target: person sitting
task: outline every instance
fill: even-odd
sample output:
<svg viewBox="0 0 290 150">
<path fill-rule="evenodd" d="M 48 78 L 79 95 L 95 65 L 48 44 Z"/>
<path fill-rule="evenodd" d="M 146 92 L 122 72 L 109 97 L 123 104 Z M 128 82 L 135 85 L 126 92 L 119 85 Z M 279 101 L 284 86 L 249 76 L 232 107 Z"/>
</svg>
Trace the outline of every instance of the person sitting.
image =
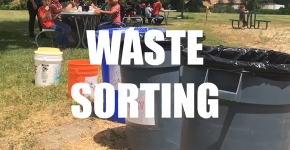
<svg viewBox="0 0 290 150">
<path fill-rule="evenodd" d="M 50 5 L 51 10 L 52 8 L 53 13 L 52 15 L 53 19 L 56 23 L 58 22 L 62 22 L 66 24 L 67 25 L 69 26 L 66 26 L 67 33 L 69 34 L 68 40 L 70 43 L 74 43 L 75 42 L 73 38 L 70 34 L 71 34 L 71 29 L 72 23 L 69 18 L 65 18 L 63 19 L 60 14 L 62 10 L 63 11 L 64 10 L 60 2 L 58 1 L 60 0 L 52 0 L 51 4 Z"/>
<path fill-rule="evenodd" d="M 146 5 L 147 4 L 143 3 L 141 5 L 141 12 L 144 25 L 146 21 L 145 8 L 146 10 Z"/>
<path fill-rule="evenodd" d="M 133 0 L 128 0 L 127 4 L 126 2 L 126 8 L 127 6 L 125 17 L 129 17 L 134 15 L 135 11 L 135 6 L 134 2 L 131 1 Z"/>
<path fill-rule="evenodd" d="M 53 29 L 57 31 L 58 33 L 56 38 L 53 44 L 54 44 L 55 47 L 59 47 L 62 50 L 66 48 L 66 44 L 68 40 L 68 36 L 69 34 L 67 29 L 71 28 L 66 24 L 60 21 L 54 21 L 52 16 L 53 12 L 53 10 L 48 6 L 51 4 L 51 0 L 43 0 L 43 6 L 41 6 L 38 10 L 38 16 L 41 24 L 43 28 L 49 29 Z"/>
<path fill-rule="evenodd" d="M 132 26 L 138 26 L 136 27 L 143 25 L 139 23 L 142 22 L 140 21 L 144 22 L 142 13 L 142 9 L 141 4 L 137 4 L 136 6 L 135 4 L 135 15 L 131 16 L 134 17 L 138 17 L 137 18 L 130 18 L 132 19 L 130 20 L 134 21 L 134 25 Z M 136 19 L 139 18 L 141 18 L 139 19 Z M 141 21 L 140 19 L 142 19 Z"/>
<path fill-rule="evenodd" d="M 152 8 L 150 7 L 150 3 L 146 3 L 145 14 L 145 18 L 149 19 L 148 20 L 148 24 L 150 24 L 152 19 L 151 20 L 151 16 Z"/>
<path fill-rule="evenodd" d="M 105 14 L 101 16 L 101 22 L 109 22 L 109 16 L 106 14 Z M 108 0 L 105 0 L 105 1 L 104 5 L 103 3 L 100 9 L 106 11 L 107 10 Z"/>
<path fill-rule="evenodd" d="M 164 19 L 164 17 L 158 13 L 163 10 L 164 10 L 160 1 L 161 0 L 155 0 L 157 1 L 153 4 L 153 8 L 151 16 L 152 17 L 156 18 L 156 20 L 155 24 L 160 25 Z"/>
<path fill-rule="evenodd" d="M 135 11 L 136 11 L 135 15 L 137 16 L 141 16 L 142 15 L 142 11 L 141 4 L 137 4 L 135 7 Z"/>
<path fill-rule="evenodd" d="M 134 16 L 136 9 L 135 11 L 135 6 L 134 2 L 131 1 L 133 0 L 128 0 L 126 4 L 126 6 L 125 17 L 130 17 Z M 127 20 L 127 18 L 124 19 L 124 23 L 126 24 Z"/>
<path fill-rule="evenodd" d="M 107 5 L 107 10 L 95 9 L 95 13 L 101 14 L 105 14 L 110 15 L 110 17 L 109 22 L 107 22 L 103 23 L 98 26 L 98 30 L 104 29 L 115 28 L 120 28 L 121 20 L 120 5 L 118 4 L 118 0 L 109 0 L 108 7 Z"/>
</svg>

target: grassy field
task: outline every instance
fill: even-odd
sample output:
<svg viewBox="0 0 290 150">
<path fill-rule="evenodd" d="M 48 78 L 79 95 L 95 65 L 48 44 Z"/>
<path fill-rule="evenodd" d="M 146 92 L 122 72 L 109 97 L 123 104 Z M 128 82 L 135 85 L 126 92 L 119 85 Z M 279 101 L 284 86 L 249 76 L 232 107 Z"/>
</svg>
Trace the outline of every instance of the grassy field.
<svg viewBox="0 0 290 150">
<path fill-rule="evenodd" d="M 7 150 L 21 149 L 25 150 L 38 149 L 68 149 L 72 150 L 76 149 L 94 149 L 101 150 L 114 149 L 126 147 L 126 141 L 122 124 L 120 124 L 94 118 L 86 119 L 75 119 L 71 114 L 70 107 L 72 103 L 66 96 L 67 90 L 67 82 L 66 61 L 72 59 L 88 59 L 88 51 L 84 49 L 70 49 L 64 52 L 64 58 L 61 75 L 61 81 L 60 85 L 43 88 L 35 87 L 32 82 L 34 78 L 34 60 L 33 58 L 36 47 L 33 39 L 28 38 L 27 28 L 28 22 L 28 11 L 0 11 L 0 58 L 1 62 L 0 71 L 0 111 L 0 149 Z M 290 16 L 258 15 L 258 19 L 264 19 L 271 20 L 268 30 L 259 30 L 255 29 L 237 30 L 232 29 L 229 20 L 231 18 L 237 18 L 238 14 L 210 14 L 207 22 L 205 25 L 205 14 L 195 13 L 185 13 L 187 19 L 182 19 L 180 25 L 176 19 L 169 19 L 169 25 L 163 26 L 167 29 L 184 29 L 188 30 L 197 29 L 203 29 L 208 39 L 203 44 L 210 45 L 221 45 L 243 47 L 248 47 L 277 50 L 278 51 L 289 52 L 290 30 L 289 24 L 290 20 Z M 179 14 L 172 13 L 171 18 Z"/>
</svg>

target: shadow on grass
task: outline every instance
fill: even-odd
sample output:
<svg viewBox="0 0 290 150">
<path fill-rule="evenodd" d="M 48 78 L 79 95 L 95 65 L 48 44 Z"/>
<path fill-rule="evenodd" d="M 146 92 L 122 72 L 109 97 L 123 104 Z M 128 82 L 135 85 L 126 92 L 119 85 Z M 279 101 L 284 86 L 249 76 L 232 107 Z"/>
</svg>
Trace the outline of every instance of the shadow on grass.
<svg viewBox="0 0 290 150">
<path fill-rule="evenodd" d="M 110 149 L 118 150 L 122 150 L 126 149 L 129 150 L 128 145 L 126 138 L 125 126 L 121 126 L 123 127 L 118 127 L 109 129 L 102 131 L 95 135 L 93 139 L 94 139 L 95 142 L 101 145 L 109 148 Z"/>
<path fill-rule="evenodd" d="M 34 40 L 34 38 L 29 38 L 28 33 L 28 21 L 1 21 L 0 24 L 0 38 L 1 36 L 0 43 L 1 47 L 0 52 L 3 52 L 9 50 L 15 50 L 22 49 L 35 48 L 36 46 Z"/>
<path fill-rule="evenodd" d="M 0 21 L 0 44 L 1 46 L 0 53 L 2 53 L 6 51 L 16 50 L 31 49 L 36 49 L 37 47 L 35 43 L 35 38 L 30 38 L 28 32 L 28 20 L 26 21 Z M 51 39 L 47 38 L 43 38 L 39 37 L 38 40 L 39 46 L 46 46 L 50 47 L 52 46 Z M 51 32 L 47 33 L 43 33 L 41 34 L 45 34 L 50 37 L 50 36 L 54 37 L 56 36 L 56 32 L 51 33 Z M 35 33 L 36 35 L 39 31 L 37 21 L 35 23 Z M 76 42 L 71 46 L 73 47 L 75 46 L 77 42 Z"/>
</svg>

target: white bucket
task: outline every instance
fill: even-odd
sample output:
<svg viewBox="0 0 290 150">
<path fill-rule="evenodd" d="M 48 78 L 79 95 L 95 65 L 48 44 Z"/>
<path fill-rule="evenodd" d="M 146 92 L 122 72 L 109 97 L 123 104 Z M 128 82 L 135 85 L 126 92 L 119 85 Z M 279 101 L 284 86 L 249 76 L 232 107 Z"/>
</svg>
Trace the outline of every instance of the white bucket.
<svg viewBox="0 0 290 150">
<path fill-rule="evenodd" d="M 35 61 L 35 85 L 38 86 L 48 86 L 54 84 L 58 84 L 60 80 L 61 64 L 62 60 L 62 53 L 56 54 L 49 53 L 47 54 L 43 53 L 41 54 L 35 53 L 34 59 Z"/>
</svg>

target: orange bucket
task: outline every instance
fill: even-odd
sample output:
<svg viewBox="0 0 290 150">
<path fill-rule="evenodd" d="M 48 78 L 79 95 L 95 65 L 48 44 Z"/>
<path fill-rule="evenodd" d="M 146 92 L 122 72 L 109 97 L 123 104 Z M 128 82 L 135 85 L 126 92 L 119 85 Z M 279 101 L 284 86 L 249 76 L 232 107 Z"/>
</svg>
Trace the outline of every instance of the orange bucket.
<svg viewBox="0 0 290 150">
<path fill-rule="evenodd" d="M 76 83 L 83 82 L 83 83 L 96 84 L 97 82 L 98 76 L 97 78 L 98 72 L 98 65 L 90 65 L 90 64 L 89 60 L 70 60 L 67 62 L 68 78 L 68 97 L 71 98 L 71 90 L 72 86 Z"/>
<path fill-rule="evenodd" d="M 89 60 L 85 59 L 83 60 L 69 60 L 67 63 L 67 67 L 70 68 L 78 68 L 82 66 L 84 67 L 89 66 L 98 66 L 96 65 L 91 65 Z"/>
</svg>

